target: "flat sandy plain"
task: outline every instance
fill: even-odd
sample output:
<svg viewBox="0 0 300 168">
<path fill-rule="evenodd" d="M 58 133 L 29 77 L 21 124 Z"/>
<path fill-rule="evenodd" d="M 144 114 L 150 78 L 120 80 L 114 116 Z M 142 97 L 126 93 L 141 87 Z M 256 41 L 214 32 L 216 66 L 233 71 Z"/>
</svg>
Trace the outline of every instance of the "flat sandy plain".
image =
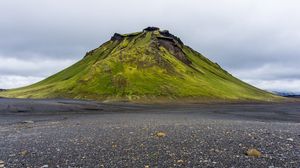
<svg viewBox="0 0 300 168">
<path fill-rule="evenodd" d="M 107 104 L 91 101 L 67 100 L 41 100 L 19 99 L 2 99 L 0 101 L 0 167 L 108 167 L 131 167 L 160 167 L 236 167 L 259 167 L 268 168 L 283 167 L 300 168 L 300 103 L 273 103 L 267 104 L 247 103 L 223 104 L 155 105 L 146 105 L 122 103 Z M 258 158 L 245 155 L 246 150 L 254 147 L 263 154 Z M 157 137 L 157 132 L 165 132 L 165 137 Z"/>
</svg>

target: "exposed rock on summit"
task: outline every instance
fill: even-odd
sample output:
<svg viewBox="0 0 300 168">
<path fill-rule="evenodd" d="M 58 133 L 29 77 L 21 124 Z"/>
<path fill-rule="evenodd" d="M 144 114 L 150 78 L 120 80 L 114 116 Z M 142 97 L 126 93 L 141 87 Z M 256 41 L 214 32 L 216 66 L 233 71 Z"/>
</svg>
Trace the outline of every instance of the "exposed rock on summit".
<svg viewBox="0 0 300 168">
<path fill-rule="evenodd" d="M 148 27 L 143 30 L 145 31 L 157 31 L 161 30 L 157 27 Z"/>
<path fill-rule="evenodd" d="M 117 40 L 122 40 L 123 38 L 124 37 L 120 34 L 116 33 L 112 36 L 111 40 L 114 40 L 112 41 Z"/>
</svg>

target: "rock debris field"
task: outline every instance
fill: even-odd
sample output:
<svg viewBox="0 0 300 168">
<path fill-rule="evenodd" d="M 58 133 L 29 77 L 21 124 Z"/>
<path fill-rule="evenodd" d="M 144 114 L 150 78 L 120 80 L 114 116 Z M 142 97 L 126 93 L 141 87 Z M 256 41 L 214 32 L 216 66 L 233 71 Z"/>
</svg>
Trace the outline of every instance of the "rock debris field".
<svg viewBox="0 0 300 168">
<path fill-rule="evenodd" d="M 203 104 L 181 105 L 139 105 L 122 103 L 116 104 L 106 104 L 89 101 L 61 100 L 40 100 L 0 99 L 0 168 L 7 167 L 109 167 L 140 167 L 144 168 L 161 167 L 265 167 L 269 168 L 282 167 L 300 168 L 300 103 L 267 104 Z"/>
</svg>

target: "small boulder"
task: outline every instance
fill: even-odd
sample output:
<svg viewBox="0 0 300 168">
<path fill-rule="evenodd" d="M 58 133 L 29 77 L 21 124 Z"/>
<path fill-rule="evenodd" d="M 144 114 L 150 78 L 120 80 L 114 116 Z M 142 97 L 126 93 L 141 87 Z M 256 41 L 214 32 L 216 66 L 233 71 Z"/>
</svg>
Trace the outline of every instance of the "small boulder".
<svg viewBox="0 0 300 168">
<path fill-rule="evenodd" d="M 181 159 L 179 160 L 177 160 L 178 165 L 179 164 L 183 164 L 185 162 Z"/>
<path fill-rule="evenodd" d="M 26 150 L 24 150 L 20 152 L 20 155 L 24 157 L 24 156 L 28 154 L 28 151 Z"/>
<path fill-rule="evenodd" d="M 167 136 L 166 135 L 166 133 L 160 131 L 156 133 L 156 136 L 160 138 Z"/>
<path fill-rule="evenodd" d="M 5 164 L 5 162 L 1 160 L 0 161 L 0 168 L 4 168 Z"/>
<path fill-rule="evenodd" d="M 21 123 L 28 124 L 33 124 L 34 122 L 35 121 L 27 120 L 25 121 L 24 121 Z"/>
<path fill-rule="evenodd" d="M 260 157 L 262 155 L 261 152 L 256 149 L 252 148 L 250 149 L 248 149 L 246 153 L 247 156 L 258 157 Z"/>
</svg>

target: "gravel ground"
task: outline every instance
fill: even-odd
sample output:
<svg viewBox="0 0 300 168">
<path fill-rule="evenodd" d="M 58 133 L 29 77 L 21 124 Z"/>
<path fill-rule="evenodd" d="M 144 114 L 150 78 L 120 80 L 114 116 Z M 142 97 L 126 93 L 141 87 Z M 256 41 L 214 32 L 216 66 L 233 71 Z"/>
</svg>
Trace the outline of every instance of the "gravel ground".
<svg viewBox="0 0 300 168">
<path fill-rule="evenodd" d="M 64 100 L 62 104 L 85 104 L 82 106 L 74 108 L 71 115 L 65 108 L 59 114 L 51 112 L 51 108 L 58 110 L 57 108 L 49 107 L 47 113 L 41 113 L 37 106 L 41 102 L 31 100 L 27 103 L 20 100 L 2 99 L 0 103 L 0 167 L 109 167 L 131 167 L 140 167 L 144 168 L 161 167 L 259 167 L 265 168 L 286 167 L 300 168 L 300 131 L 299 110 L 300 104 L 250 105 L 237 104 L 233 105 L 192 105 L 188 106 L 136 105 L 107 105 L 92 103 L 72 102 Z M 246 156 L 245 152 L 250 148 L 255 148 L 263 154 L 259 157 Z M 267 115 L 269 111 L 273 111 L 277 110 L 275 115 Z M 251 109 L 261 109 L 259 113 L 251 112 Z M 38 109 L 29 111 L 19 109 Z M 158 132 L 165 133 L 158 137 Z M 82 109 L 94 112 L 83 112 Z M 3 107 L 1 112 L 1 102 Z M 10 109 L 5 108 L 9 105 Z"/>
</svg>

